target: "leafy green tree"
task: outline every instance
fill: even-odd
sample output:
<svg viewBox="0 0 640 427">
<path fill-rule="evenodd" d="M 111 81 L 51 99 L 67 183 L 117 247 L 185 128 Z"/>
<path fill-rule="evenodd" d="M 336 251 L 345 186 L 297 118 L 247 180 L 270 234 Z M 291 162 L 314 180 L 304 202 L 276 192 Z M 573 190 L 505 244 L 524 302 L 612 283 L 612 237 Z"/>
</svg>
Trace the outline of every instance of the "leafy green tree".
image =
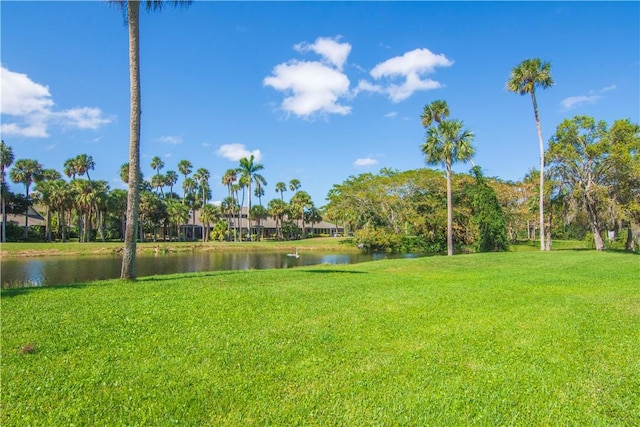
<svg viewBox="0 0 640 427">
<path fill-rule="evenodd" d="M 457 162 L 466 162 L 473 156 L 474 150 L 471 144 L 474 136 L 470 130 L 463 128 L 464 124 L 459 120 L 449 120 L 440 122 L 437 127 L 428 127 L 426 139 L 421 148 L 422 152 L 426 157 L 427 164 L 438 164 L 443 163 L 445 167 L 447 183 L 447 252 L 449 256 L 453 256 L 453 222 L 452 199 L 451 183 L 452 177 L 452 165 Z"/>
<path fill-rule="evenodd" d="M 540 159 L 539 211 L 540 223 L 540 247 L 542 251 L 551 249 L 545 243 L 544 216 L 544 178 L 545 162 L 544 146 L 537 102 L 535 92 L 537 88 L 545 89 L 551 87 L 554 83 L 551 74 L 551 64 L 538 58 L 524 60 L 522 63 L 512 69 L 510 76 L 506 84 L 506 88 L 510 91 L 522 95 L 530 94 L 533 106 L 539 145 Z"/>
<path fill-rule="evenodd" d="M 637 246 L 636 241 L 640 239 L 640 126 L 626 119 L 624 120 L 616 120 L 609 131 L 608 138 L 610 145 L 610 169 L 608 173 L 610 196 L 615 206 L 615 219 L 628 229 L 625 244 L 625 250 L 636 250 Z"/>
<path fill-rule="evenodd" d="M 121 279 L 135 280 L 136 276 L 135 262 L 136 258 L 136 233 L 138 224 L 139 198 L 140 187 L 139 182 L 140 176 L 140 129 L 141 107 L 140 70 L 139 34 L 139 15 L 141 3 L 146 7 L 147 11 L 160 10 L 166 2 L 175 5 L 189 5 L 191 1 L 172 1 L 150 0 L 140 1 L 110 0 L 124 10 L 125 10 L 129 33 L 129 60 L 130 82 L 130 133 L 129 156 L 130 170 L 127 209 L 127 218 Z"/>
<path fill-rule="evenodd" d="M 29 195 L 30 186 L 35 182 L 39 182 L 42 178 L 43 166 L 35 160 L 29 159 L 20 159 L 15 162 L 10 172 L 11 179 L 15 184 L 20 183 L 25 185 L 25 195 L 27 202 L 30 202 Z M 28 238 L 28 207 L 25 213 L 25 221 L 24 238 Z"/>
<path fill-rule="evenodd" d="M 478 229 L 478 236 L 474 245 L 476 249 L 481 252 L 502 251 L 508 250 L 509 244 L 507 234 L 507 230 L 504 212 L 495 191 L 487 182 L 480 167 L 476 166 L 471 171 L 475 181 L 474 185 L 469 188 L 473 217 L 473 221 Z"/>
<path fill-rule="evenodd" d="M 8 191 L 7 190 L 5 180 L 5 171 L 13 164 L 14 158 L 13 148 L 5 144 L 3 139 L 0 144 L 0 180 L 1 178 L 0 187 L 0 191 L 2 222 L 1 238 L 0 242 L 6 242 L 6 224 L 7 220 L 6 211 L 6 200 Z"/>
<path fill-rule="evenodd" d="M 552 173 L 569 186 L 572 190 L 573 195 L 587 212 L 597 251 L 604 251 L 604 241 L 601 234 L 605 228 L 603 221 L 603 213 L 609 203 L 609 195 L 607 185 L 608 173 L 612 165 L 609 159 L 611 145 L 608 136 L 607 124 L 603 121 L 596 122 L 592 117 L 584 116 L 577 116 L 572 119 L 566 119 L 558 126 L 556 131 L 550 140 L 546 156 L 549 162 Z"/>
</svg>

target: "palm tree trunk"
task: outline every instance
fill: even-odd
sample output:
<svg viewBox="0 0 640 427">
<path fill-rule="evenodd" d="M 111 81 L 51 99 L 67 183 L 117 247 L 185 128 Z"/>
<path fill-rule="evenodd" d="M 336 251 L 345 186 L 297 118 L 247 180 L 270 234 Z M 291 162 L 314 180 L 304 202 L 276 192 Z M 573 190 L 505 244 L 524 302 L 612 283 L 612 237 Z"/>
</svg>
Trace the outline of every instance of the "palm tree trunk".
<svg viewBox="0 0 640 427">
<path fill-rule="evenodd" d="M 452 196 L 451 173 L 451 165 L 449 161 L 447 161 L 446 164 L 447 193 L 447 252 L 448 256 L 453 256 L 453 241 L 452 218 Z"/>
<path fill-rule="evenodd" d="M 24 238 L 27 239 L 28 237 L 28 224 L 29 200 L 29 188 L 27 185 L 26 190 L 26 195 L 27 205 L 25 213 L 25 221 Z"/>
<path fill-rule="evenodd" d="M 539 206 L 540 236 L 540 250 L 543 251 L 547 250 L 545 243 L 544 205 L 544 145 L 542 137 L 542 133 L 537 104 L 535 96 L 535 91 L 531 90 L 531 94 L 536 124 L 538 138 L 539 142 L 540 158 L 540 175 Z"/>
<path fill-rule="evenodd" d="M 52 235 L 51 224 L 52 216 L 50 208 L 49 209 L 48 207 L 47 212 L 46 235 L 47 241 L 47 242 L 51 242 L 52 240 Z"/>
<path fill-rule="evenodd" d="M 140 131 L 140 112 L 141 101 L 139 59 L 139 14 L 140 2 L 134 1 L 127 1 L 127 10 L 129 33 L 130 88 L 130 117 L 129 180 L 127 207 L 127 216 L 121 278 L 133 281 L 136 277 L 135 263 L 136 259 L 136 237 L 138 225 L 139 195 L 139 175 Z"/>
</svg>

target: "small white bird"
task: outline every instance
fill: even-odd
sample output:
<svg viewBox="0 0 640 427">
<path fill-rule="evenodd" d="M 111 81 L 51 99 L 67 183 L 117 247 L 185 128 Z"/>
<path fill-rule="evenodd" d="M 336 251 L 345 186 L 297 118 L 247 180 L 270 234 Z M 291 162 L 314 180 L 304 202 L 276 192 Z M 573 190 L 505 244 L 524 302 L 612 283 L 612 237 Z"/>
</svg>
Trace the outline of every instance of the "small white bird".
<svg viewBox="0 0 640 427">
<path fill-rule="evenodd" d="M 292 257 L 299 258 L 298 247 L 296 247 L 294 253 L 291 253 L 287 254 L 287 256 Z"/>
</svg>

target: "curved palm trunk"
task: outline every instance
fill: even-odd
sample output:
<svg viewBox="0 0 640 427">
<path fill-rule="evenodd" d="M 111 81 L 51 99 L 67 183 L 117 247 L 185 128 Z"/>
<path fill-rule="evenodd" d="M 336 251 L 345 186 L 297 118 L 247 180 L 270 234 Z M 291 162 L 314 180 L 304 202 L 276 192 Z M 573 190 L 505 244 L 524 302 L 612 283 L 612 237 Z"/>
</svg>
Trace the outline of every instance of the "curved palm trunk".
<svg viewBox="0 0 640 427">
<path fill-rule="evenodd" d="M 448 256 L 453 256 L 453 241 L 452 218 L 452 196 L 451 173 L 451 164 L 449 160 L 447 160 L 446 165 L 447 192 L 447 252 Z"/>
<path fill-rule="evenodd" d="M 539 142 L 540 158 L 540 176 L 539 209 L 540 235 L 540 250 L 543 251 L 548 250 L 545 244 L 545 233 L 544 210 L 544 146 L 542 136 L 541 126 L 539 118 L 537 103 L 535 96 L 535 91 L 532 91 L 531 94 L 536 124 L 538 138 Z"/>
<path fill-rule="evenodd" d="M 136 258 L 136 237 L 138 225 L 139 197 L 139 182 L 140 122 L 140 107 L 141 103 L 139 63 L 139 12 L 140 2 L 134 1 L 127 1 L 127 8 L 129 35 L 130 86 L 130 118 L 129 181 L 127 204 L 127 212 L 124 251 L 121 274 L 122 279 L 132 280 L 136 278 L 135 262 Z"/>
<path fill-rule="evenodd" d="M 25 221 L 24 238 L 27 239 L 28 237 L 28 222 L 29 202 L 28 204 L 27 202 L 27 206 L 25 213 Z M 26 200 L 29 201 L 29 185 L 27 185 L 26 188 Z"/>
</svg>

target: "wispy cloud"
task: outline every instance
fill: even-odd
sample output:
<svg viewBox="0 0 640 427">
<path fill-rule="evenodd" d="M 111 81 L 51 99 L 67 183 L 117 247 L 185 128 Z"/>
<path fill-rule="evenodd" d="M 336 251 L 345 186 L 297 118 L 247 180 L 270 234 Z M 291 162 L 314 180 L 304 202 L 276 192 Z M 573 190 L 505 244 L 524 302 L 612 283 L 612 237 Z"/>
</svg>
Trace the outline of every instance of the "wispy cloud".
<svg viewBox="0 0 640 427">
<path fill-rule="evenodd" d="M 2 134 L 34 138 L 45 138 L 49 136 L 50 126 L 57 126 L 63 129 L 97 129 L 113 121 L 112 117 L 106 117 L 100 109 L 95 107 L 77 107 L 65 110 L 54 110 L 54 102 L 48 87 L 30 79 L 27 74 L 12 71 L 2 66 L 0 70 L 2 92 L 0 108 L 3 118 L 1 128 Z"/>
<path fill-rule="evenodd" d="M 391 112 L 390 112 L 384 115 L 385 118 L 393 118 L 397 116 L 399 114 L 395 111 Z"/>
<path fill-rule="evenodd" d="M 183 137 L 181 136 L 163 136 L 157 139 L 160 140 L 158 141 L 165 143 L 173 145 L 178 145 L 183 143 Z"/>
<path fill-rule="evenodd" d="M 564 99 L 560 101 L 561 106 L 563 110 L 569 110 L 577 108 L 581 106 L 588 105 L 592 105 L 596 103 L 603 98 L 602 94 L 616 89 L 617 88 L 615 84 L 613 84 L 604 87 L 598 90 L 591 90 L 587 95 L 571 96 Z"/>
<path fill-rule="evenodd" d="M 359 168 L 372 166 L 378 164 L 378 160 L 375 159 L 371 157 L 368 157 L 364 158 L 359 158 L 354 161 L 354 167 Z"/>
<path fill-rule="evenodd" d="M 232 161 L 238 161 L 242 158 L 247 157 L 247 158 L 254 154 L 254 160 L 258 163 L 261 159 L 261 153 L 259 149 L 249 151 L 244 144 L 237 143 L 225 144 L 220 146 L 216 152 L 217 155 Z"/>
</svg>

